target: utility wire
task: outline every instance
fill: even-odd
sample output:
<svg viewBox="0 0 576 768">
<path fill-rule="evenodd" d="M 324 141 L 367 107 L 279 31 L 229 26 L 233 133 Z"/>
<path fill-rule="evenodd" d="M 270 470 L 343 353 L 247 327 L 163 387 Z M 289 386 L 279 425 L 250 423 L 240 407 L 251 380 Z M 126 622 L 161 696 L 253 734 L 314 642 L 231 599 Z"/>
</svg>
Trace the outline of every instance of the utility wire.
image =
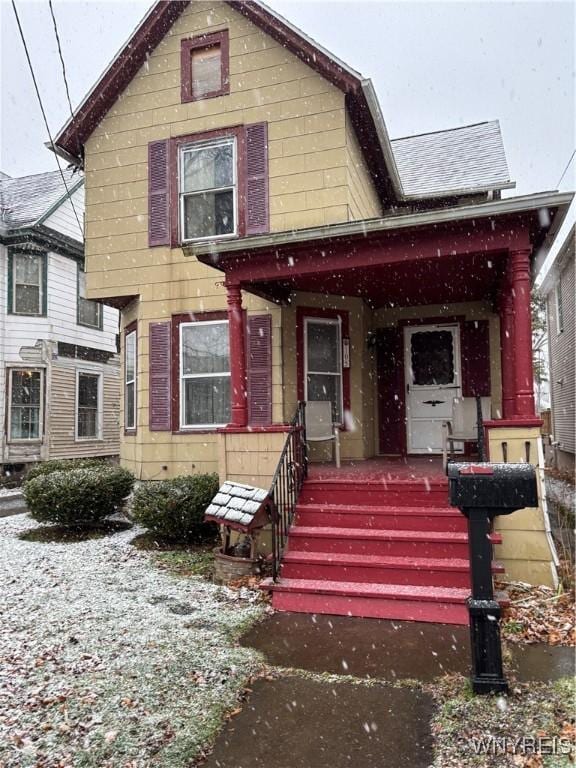
<svg viewBox="0 0 576 768">
<path fill-rule="evenodd" d="M 58 51 L 61 64 L 62 72 L 66 93 L 68 103 L 71 117 L 74 118 L 74 111 L 72 105 L 69 89 L 65 64 L 55 16 L 53 7 L 52 0 L 48 0 L 48 2 L 52 19 L 54 32 L 57 44 Z"/>
<path fill-rule="evenodd" d="M 16 7 L 15 0 L 11 0 L 12 6 L 27 60 L 40 108 L 51 146 L 54 148 L 54 142 L 50 130 L 45 110 L 43 104 L 35 74 L 20 20 Z M 71 196 L 70 191 L 63 172 L 58 155 L 54 152 L 60 174 L 74 213 L 77 222 L 81 233 L 83 233 L 83 229 Z"/>
<path fill-rule="evenodd" d="M 567 172 L 570 165 L 576 154 L 576 148 L 575 148 L 572 153 L 570 158 L 560 178 L 556 185 L 557 190 L 558 189 Z"/>
</svg>

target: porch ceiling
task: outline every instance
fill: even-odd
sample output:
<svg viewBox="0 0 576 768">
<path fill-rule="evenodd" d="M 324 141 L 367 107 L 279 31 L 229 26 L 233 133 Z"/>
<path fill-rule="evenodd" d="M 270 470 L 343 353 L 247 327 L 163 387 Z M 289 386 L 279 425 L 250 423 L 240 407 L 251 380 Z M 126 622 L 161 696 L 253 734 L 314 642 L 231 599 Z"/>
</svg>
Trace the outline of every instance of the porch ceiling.
<svg viewBox="0 0 576 768">
<path fill-rule="evenodd" d="M 283 301 L 294 291 L 299 291 L 362 298 L 374 308 L 401 306 L 413 306 L 483 300 L 495 301 L 505 264 L 505 255 L 470 254 L 466 255 L 459 254 L 438 259 L 428 259 L 399 263 L 333 269 L 327 264 L 325 268 L 315 273 L 303 274 L 296 272 L 291 277 L 270 281 L 256 282 L 245 286 L 246 290 L 262 295 L 277 301 Z"/>
</svg>

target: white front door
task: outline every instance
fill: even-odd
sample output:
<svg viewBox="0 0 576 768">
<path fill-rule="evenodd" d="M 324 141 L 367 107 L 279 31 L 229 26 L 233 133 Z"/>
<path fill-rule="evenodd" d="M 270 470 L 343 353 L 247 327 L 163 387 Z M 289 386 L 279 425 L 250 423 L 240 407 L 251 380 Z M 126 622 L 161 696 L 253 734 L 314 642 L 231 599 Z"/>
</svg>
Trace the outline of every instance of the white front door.
<svg viewBox="0 0 576 768">
<path fill-rule="evenodd" d="M 442 449 L 442 422 L 452 417 L 452 399 L 460 395 L 460 358 L 459 329 L 458 324 L 406 326 L 405 335 L 406 408 L 407 414 L 407 445 L 409 453 L 439 453 Z"/>
</svg>

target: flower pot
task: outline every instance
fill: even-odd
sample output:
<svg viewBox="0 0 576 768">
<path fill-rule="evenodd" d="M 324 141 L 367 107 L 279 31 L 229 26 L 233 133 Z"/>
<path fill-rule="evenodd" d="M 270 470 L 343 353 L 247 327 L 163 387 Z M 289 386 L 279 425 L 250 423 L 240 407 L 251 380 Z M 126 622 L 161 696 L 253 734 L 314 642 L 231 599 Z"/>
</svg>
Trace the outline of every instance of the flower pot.
<svg viewBox="0 0 576 768">
<path fill-rule="evenodd" d="M 255 575 L 258 571 L 258 559 L 240 557 L 224 554 L 219 547 L 214 550 L 215 557 L 214 564 L 214 575 L 213 579 L 216 584 L 225 584 L 237 580 L 246 576 Z"/>
</svg>

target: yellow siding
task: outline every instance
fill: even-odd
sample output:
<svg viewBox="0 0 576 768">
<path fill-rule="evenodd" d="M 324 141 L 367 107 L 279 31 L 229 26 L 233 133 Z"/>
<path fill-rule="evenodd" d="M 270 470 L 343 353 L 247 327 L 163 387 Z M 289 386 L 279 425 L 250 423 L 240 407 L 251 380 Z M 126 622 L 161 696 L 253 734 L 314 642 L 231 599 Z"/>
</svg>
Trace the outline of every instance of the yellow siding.
<svg viewBox="0 0 576 768">
<path fill-rule="evenodd" d="M 147 148 L 149 141 L 264 120 L 269 125 L 270 226 L 273 231 L 341 222 L 353 217 L 374 215 L 370 183 L 349 123 L 343 93 L 224 3 L 198 2 L 190 5 L 163 39 L 93 133 L 85 146 L 86 192 L 86 248 L 89 296 L 94 297 L 134 295 L 140 298 L 123 313 L 123 325 L 138 319 L 138 395 L 137 434 L 122 438 L 122 461 L 142 478 L 165 477 L 185 472 L 218 470 L 217 436 L 213 434 L 175 435 L 148 431 L 148 323 L 166 320 L 176 313 L 222 310 L 226 308 L 221 273 L 183 255 L 181 248 L 149 248 L 147 240 L 148 207 Z M 180 40 L 200 33 L 228 28 L 230 40 L 230 95 L 182 105 L 180 94 Z M 244 305 L 250 313 L 270 312 L 273 326 L 272 418 L 279 423 L 295 403 L 283 404 L 284 369 L 282 365 L 282 313 L 279 307 L 245 293 Z M 351 442 L 353 456 L 363 454 L 363 436 L 359 432 Z M 363 410 L 358 398 L 358 414 Z"/>
<path fill-rule="evenodd" d="M 507 578 L 535 584 L 554 586 L 554 568 L 550 542 L 545 530 L 545 522 L 542 504 L 542 490 L 540 476 L 538 478 L 540 506 L 536 508 L 525 508 L 509 515 L 496 518 L 495 529 L 502 533 L 503 543 L 495 547 L 497 559 L 504 564 Z M 498 427 L 489 429 L 489 453 L 491 461 L 500 462 L 504 460 L 502 443 L 507 443 L 507 462 L 524 462 L 528 459 L 533 465 L 538 466 L 538 442 L 541 438 L 539 428 L 513 427 Z M 526 455 L 526 442 L 530 443 L 530 456 Z"/>
<path fill-rule="evenodd" d="M 383 214 L 381 203 L 369 172 L 368 167 L 349 117 L 346 124 L 347 146 L 347 170 L 349 194 L 350 220 L 356 220 L 377 217 Z"/>
<path fill-rule="evenodd" d="M 103 431 L 101 440 L 75 440 L 76 416 L 76 367 L 72 365 L 53 365 L 51 369 L 51 403 L 57 403 L 58 407 L 52 407 L 50 415 L 49 458 L 67 458 L 118 455 L 120 451 L 118 415 L 119 399 L 119 367 L 113 364 L 98 367 L 92 366 L 81 369 L 93 372 L 101 372 L 103 376 Z"/>
</svg>

